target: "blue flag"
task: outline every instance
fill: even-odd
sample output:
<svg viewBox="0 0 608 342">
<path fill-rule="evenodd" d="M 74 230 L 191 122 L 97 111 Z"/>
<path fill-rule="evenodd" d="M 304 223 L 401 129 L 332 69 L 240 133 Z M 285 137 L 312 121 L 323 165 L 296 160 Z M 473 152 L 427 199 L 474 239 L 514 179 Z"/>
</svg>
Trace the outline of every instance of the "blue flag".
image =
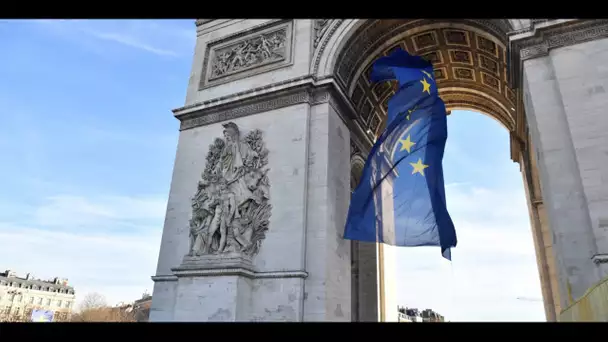
<svg viewBox="0 0 608 342">
<path fill-rule="evenodd" d="M 346 239 L 371 242 L 379 242 L 396 246 L 440 246 L 443 257 L 451 260 L 450 248 L 457 245 L 455 229 L 446 206 L 442 162 L 447 134 L 447 115 L 445 105 L 438 95 L 431 63 L 418 56 L 412 56 L 400 49 L 388 56 L 379 58 L 372 67 L 371 80 L 375 82 L 397 80 L 400 88 L 388 103 L 388 119 L 387 126 L 370 151 L 359 184 L 352 195 L 344 235 Z"/>
<path fill-rule="evenodd" d="M 54 316 L 54 312 L 50 310 L 37 309 L 32 311 L 31 317 L 31 321 L 34 322 L 52 322 Z"/>
</svg>

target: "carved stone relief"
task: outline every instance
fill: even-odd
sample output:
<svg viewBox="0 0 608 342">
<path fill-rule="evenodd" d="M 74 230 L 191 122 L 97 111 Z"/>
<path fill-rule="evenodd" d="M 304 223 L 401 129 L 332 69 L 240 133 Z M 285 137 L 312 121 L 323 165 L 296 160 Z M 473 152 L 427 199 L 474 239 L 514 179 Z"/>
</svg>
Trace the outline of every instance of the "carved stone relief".
<svg viewBox="0 0 608 342">
<path fill-rule="evenodd" d="M 286 28 L 274 32 L 263 34 L 240 43 L 229 46 L 215 52 L 214 57 L 211 63 L 211 71 L 210 80 L 229 74 L 245 70 L 260 65 L 282 60 L 285 58 L 285 53 Z"/>
<path fill-rule="evenodd" d="M 245 37 L 238 40 L 232 37 L 226 37 L 222 41 L 209 43 L 204 64 L 205 76 L 201 81 L 201 86 L 211 83 L 221 83 L 235 80 L 231 76 L 237 74 L 242 78 L 250 75 L 240 75 L 241 73 L 271 65 L 278 67 L 291 63 L 291 48 L 292 22 L 285 22 L 281 24 L 273 24 L 269 27 L 255 28 L 240 35 Z M 269 70 L 265 67 L 261 72 Z"/>
<path fill-rule="evenodd" d="M 224 123 L 223 139 L 218 137 L 210 146 L 206 159 L 206 165 L 192 201 L 192 214 L 190 222 L 190 246 L 188 256 L 199 256 L 213 254 L 239 253 L 251 258 L 258 254 L 262 242 L 268 229 L 271 212 L 271 206 L 269 202 L 268 153 L 263 140 L 262 131 L 257 129 L 243 136 L 235 122 Z"/>
</svg>

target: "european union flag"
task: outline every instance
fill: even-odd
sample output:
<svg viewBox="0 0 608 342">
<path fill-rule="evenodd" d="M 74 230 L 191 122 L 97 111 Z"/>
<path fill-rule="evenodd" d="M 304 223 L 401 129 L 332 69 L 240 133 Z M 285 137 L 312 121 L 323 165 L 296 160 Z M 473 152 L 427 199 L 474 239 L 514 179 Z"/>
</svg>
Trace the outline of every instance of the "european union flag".
<svg viewBox="0 0 608 342">
<path fill-rule="evenodd" d="M 31 316 L 31 321 L 34 322 L 52 322 L 54 316 L 54 312 L 50 310 L 46 310 L 38 309 L 37 310 L 33 310 Z"/>
<path fill-rule="evenodd" d="M 396 246 L 440 246 L 444 257 L 451 260 L 450 247 L 455 247 L 457 243 L 455 228 L 446 207 L 442 162 L 447 134 L 447 115 L 445 105 L 438 95 L 431 63 L 418 56 L 413 56 L 400 49 L 388 56 L 379 58 L 372 67 L 371 82 L 398 80 L 399 88 L 388 104 L 388 125 L 370 151 L 359 184 L 352 195 L 344 236 L 346 239 L 371 242 L 379 242 Z"/>
</svg>

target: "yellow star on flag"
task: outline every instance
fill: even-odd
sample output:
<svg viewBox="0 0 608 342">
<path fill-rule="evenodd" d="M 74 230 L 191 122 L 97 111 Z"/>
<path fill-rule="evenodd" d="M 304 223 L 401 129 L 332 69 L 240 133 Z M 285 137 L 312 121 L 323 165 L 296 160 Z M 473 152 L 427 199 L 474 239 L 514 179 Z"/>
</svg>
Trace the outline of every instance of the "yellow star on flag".
<svg viewBox="0 0 608 342">
<path fill-rule="evenodd" d="M 423 177 L 424 175 L 424 169 L 430 166 L 428 165 L 423 164 L 421 159 L 419 157 L 419 160 L 415 163 L 410 163 L 410 164 L 413 168 L 412 174 L 420 173 Z"/>
<path fill-rule="evenodd" d="M 430 96 L 430 87 L 431 85 L 427 82 L 426 78 L 423 78 L 420 82 L 422 83 L 423 87 L 423 92 L 427 92 Z"/>
<path fill-rule="evenodd" d="M 417 143 L 412 142 L 410 138 L 411 138 L 409 134 L 408 137 L 405 139 L 399 139 L 399 142 L 402 144 L 401 147 L 400 151 L 406 150 L 409 154 L 411 151 L 411 147 Z"/>
</svg>

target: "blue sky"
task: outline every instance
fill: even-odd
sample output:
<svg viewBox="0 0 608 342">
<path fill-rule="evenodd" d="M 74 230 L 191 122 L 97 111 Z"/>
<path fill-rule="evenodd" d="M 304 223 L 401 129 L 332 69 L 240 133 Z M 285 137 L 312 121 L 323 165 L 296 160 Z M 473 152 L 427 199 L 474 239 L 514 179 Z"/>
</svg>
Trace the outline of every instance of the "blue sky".
<svg viewBox="0 0 608 342">
<path fill-rule="evenodd" d="M 39 277 L 68 277 L 81 298 L 87 292 L 100 292 L 111 302 L 131 301 L 153 287 L 150 278 L 155 270 L 178 134 L 178 123 L 170 111 L 183 105 L 190 71 L 195 40 L 194 20 L 126 21 L 17 21 L 1 20 L 0 25 L 0 239 L 0 268 L 11 268 L 20 273 L 32 272 Z M 453 320 L 544 320 L 544 315 L 522 181 L 518 166 L 509 159 L 508 132 L 495 121 L 478 113 L 455 111 L 449 118 L 449 136 L 444 164 L 449 208 L 455 221 L 459 235 L 459 245 L 454 252 L 454 263 L 446 264 L 434 248 L 398 250 L 399 276 L 397 280 L 400 304 L 431 307 Z"/>
</svg>

